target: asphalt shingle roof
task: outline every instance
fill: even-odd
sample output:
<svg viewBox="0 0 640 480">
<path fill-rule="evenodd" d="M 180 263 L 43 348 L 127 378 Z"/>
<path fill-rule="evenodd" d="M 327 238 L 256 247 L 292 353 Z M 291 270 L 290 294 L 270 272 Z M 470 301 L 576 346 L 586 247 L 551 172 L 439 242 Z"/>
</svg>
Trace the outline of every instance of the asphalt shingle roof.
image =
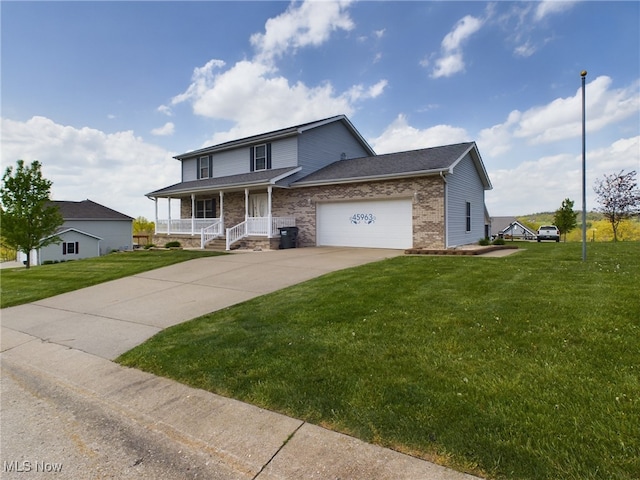
<svg viewBox="0 0 640 480">
<path fill-rule="evenodd" d="M 423 172 L 435 172 L 447 170 L 474 146 L 473 142 L 456 144 L 417 150 L 337 161 L 313 173 L 294 183 L 293 185 L 301 185 L 313 183 L 326 183 L 334 181 L 375 178 Z"/>
<path fill-rule="evenodd" d="M 58 207 L 64 220 L 133 220 L 133 218 L 104 206 L 87 199 L 82 201 L 53 201 L 52 203 Z"/>
<path fill-rule="evenodd" d="M 276 178 L 298 170 L 298 167 L 285 167 L 287 168 L 274 169 L 222 177 L 217 177 L 190 181 L 178 183 L 153 192 L 148 193 L 147 196 L 167 195 L 173 193 L 184 193 L 215 188 L 225 188 L 246 186 L 264 183 L 265 184 Z"/>
</svg>

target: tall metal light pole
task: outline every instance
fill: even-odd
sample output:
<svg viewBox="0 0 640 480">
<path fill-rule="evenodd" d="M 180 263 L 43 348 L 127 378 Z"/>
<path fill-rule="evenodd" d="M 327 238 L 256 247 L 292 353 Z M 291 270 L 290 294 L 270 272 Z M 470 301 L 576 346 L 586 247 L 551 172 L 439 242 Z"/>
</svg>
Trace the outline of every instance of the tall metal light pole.
<svg viewBox="0 0 640 480">
<path fill-rule="evenodd" d="M 582 85 L 582 261 L 586 261 L 586 123 L 585 100 L 585 82 L 587 71 L 584 69 L 581 73 Z"/>
</svg>

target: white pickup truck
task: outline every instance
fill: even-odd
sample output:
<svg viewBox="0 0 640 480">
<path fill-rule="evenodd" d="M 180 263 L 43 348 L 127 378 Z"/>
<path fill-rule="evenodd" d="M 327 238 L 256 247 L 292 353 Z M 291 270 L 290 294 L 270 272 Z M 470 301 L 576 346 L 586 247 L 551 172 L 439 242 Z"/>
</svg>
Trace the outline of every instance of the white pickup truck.
<svg viewBox="0 0 640 480">
<path fill-rule="evenodd" d="M 560 234 L 559 229 L 555 226 L 540 226 L 537 231 L 537 242 L 544 240 L 553 240 L 559 243 L 560 239 Z"/>
</svg>

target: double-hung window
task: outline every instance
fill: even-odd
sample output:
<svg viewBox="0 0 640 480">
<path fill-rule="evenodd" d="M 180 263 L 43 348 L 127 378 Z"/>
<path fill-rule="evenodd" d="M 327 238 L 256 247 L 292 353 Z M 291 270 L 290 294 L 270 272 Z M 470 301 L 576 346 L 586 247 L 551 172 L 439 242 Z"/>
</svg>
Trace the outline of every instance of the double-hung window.
<svg viewBox="0 0 640 480">
<path fill-rule="evenodd" d="M 72 254 L 79 254 L 79 242 L 64 242 L 62 243 L 63 255 Z"/>
<path fill-rule="evenodd" d="M 271 169 L 271 143 L 255 145 L 250 148 L 250 171 L 258 171 L 267 170 Z"/>
<path fill-rule="evenodd" d="M 202 200 L 196 200 L 196 205 L 195 203 L 196 208 L 195 217 L 198 218 L 214 218 L 215 216 L 214 208 L 215 208 L 214 199 L 204 199 Z"/>
<path fill-rule="evenodd" d="M 207 156 L 203 156 L 201 157 L 200 157 L 198 162 L 199 174 L 199 178 L 201 179 L 205 179 L 210 177 L 209 164 L 209 157 Z"/>
<path fill-rule="evenodd" d="M 466 202 L 466 232 L 471 232 L 471 204 L 470 202 Z"/>
</svg>

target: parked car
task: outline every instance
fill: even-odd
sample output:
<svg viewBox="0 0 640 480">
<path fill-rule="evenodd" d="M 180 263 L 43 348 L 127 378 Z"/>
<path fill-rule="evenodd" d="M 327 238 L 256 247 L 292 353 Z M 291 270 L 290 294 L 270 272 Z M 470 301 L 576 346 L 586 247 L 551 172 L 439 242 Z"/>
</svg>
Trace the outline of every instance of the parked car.
<svg viewBox="0 0 640 480">
<path fill-rule="evenodd" d="M 542 226 L 538 228 L 537 233 L 537 241 L 539 242 L 543 240 L 553 240 L 559 243 L 560 239 L 560 233 L 559 229 L 555 226 L 551 225 L 552 226 Z"/>
</svg>

